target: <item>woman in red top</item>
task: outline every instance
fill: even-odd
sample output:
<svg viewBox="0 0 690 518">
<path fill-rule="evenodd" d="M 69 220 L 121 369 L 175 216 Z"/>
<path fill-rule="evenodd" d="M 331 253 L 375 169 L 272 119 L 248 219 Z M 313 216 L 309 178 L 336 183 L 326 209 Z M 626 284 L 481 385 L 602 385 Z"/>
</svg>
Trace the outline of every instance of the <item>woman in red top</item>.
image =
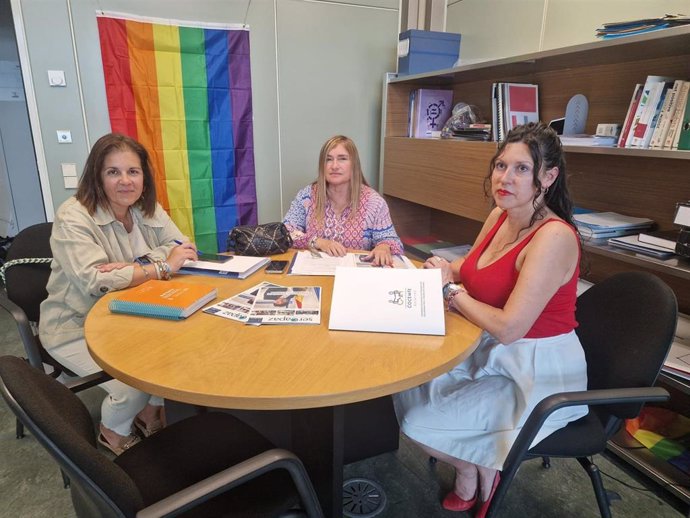
<svg viewBox="0 0 690 518">
<path fill-rule="evenodd" d="M 541 399 L 555 392 L 585 390 L 587 382 L 585 357 L 576 334 L 575 306 L 580 257 L 580 241 L 572 217 L 572 204 L 566 183 L 564 154 L 557 134 L 542 123 L 532 123 L 512 129 L 491 162 L 484 188 L 496 203 L 467 256 L 450 263 L 437 257 L 429 258 L 424 267 L 442 269 L 444 293 L 449 310 L 458 312 L 483 329 L 479 345 L 471 356 L 449 372 L 423 385 L 396 395 L 394 401 L 402 431 L 431 455 L 452 465 L 456 471 L 454 489 L 444 498 L 443 505 L 448 510 L 465 511 L 478 504 L 477 517 L 483 518 L 499 478 L 499 471 L 527 416 Z M 535 442 L 587 413 L 586 406 L 560 409 L 547 420 Z"/>
</svg>

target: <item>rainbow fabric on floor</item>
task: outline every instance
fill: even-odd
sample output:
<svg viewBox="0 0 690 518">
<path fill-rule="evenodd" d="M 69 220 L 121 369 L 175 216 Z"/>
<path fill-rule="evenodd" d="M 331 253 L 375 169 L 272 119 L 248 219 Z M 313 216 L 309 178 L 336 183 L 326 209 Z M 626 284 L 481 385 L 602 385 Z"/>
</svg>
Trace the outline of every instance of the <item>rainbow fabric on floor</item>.
<svg viewBox="0 0 690 518">
<path fill-rule="evenodd" d="M 166 21 L 154 23 L 146 19 L 129 19 L 99 13 L 98 25 L 109 113 L 112 131 L 126 134 L 138 140 L 149 150 L 156 175 L 157 198 L 184 234 L 189 236 L 204 252 L 225 251 L 228 231 L 236 225 L 258 223 L 254 163 L 251 84 L 248 29 L 210 24 L 206 28 L 172 25 Z"/>
<path fill-rule="evenodd" d="M 626 430 L 656 456 L 668 462 L 686 474 L 690 474 L 690 453 L 687 448 L 690 441 L 690 419 L 682 415 L 667 409 L 652 407 L 644 407 L 637 418 L 626 420 Z"/>
</svg>

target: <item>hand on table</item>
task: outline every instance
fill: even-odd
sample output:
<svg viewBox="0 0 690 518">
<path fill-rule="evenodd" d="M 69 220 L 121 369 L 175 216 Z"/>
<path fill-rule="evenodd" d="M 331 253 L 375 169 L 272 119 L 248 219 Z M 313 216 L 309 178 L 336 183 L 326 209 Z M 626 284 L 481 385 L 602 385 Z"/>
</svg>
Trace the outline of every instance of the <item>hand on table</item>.
<svg viewBox="0 0 690 518">
<path fill-rule="evenodd" d="M 427 259 L 423 265 L 423 268 L 437 268 L 441 269 L 442 277 L 442 284 L 446 285 L 445 284 L 449 282 L 454 282 L 453 274 L 451 268 L 451 263 L 445 259 L 437 256 L 433 256 Z"/>
<path fill-rule="evenodd" d="M 322 238 L 318 238 L 315 243 L 317 249 L 322 251 L 331 256 L 342 257 L 346 255 L 347 249 L 339 242 Z"/>
</svg>

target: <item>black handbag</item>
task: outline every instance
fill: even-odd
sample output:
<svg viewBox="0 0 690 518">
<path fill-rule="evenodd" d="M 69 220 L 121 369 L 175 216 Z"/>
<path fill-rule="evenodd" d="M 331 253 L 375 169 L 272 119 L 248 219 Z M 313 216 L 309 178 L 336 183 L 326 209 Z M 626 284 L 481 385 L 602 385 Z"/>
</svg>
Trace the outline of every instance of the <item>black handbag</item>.
<svg viewBox="0 0 690 518">
<path fill-rule="evenodd" d="M 288 230 L 282 222 L 274 222 L 255 226 L 244 225 L 235 227 L 230 231 L 227 242 L 228 251 L 233 251 L 236 255 L 259 256 L 265 256 L 284 253 L 292 246 L 293 242 Z"/>
</svg>

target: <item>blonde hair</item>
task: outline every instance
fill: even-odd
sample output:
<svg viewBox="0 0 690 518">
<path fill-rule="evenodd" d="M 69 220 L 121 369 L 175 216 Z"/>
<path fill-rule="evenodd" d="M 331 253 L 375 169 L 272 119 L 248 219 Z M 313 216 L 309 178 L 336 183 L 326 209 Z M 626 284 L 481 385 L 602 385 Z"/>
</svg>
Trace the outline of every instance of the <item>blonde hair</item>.
<svg viewBox="0 0 690 518">
<path fill-rule="evenodd" d="M 352 166 L 352 172 L 350 180 L 350 207 L 351 211 L 349 217 L 352 218 L 359 209 L 359 202 L 362 185 L 369 186 L 363 174 L 358 151 L 352 139 L 342 135 L 336 135 L 327 140 L 322 147 L 319 156 L 319 167 L 317 180 L 312 184 L 315 191 L 315 214 L 317 222 L 321 227 L 325 218 L 325 209 L 327 201 L 327 185 L 325 172 L 327 156 L 337 145 L 342 145 L 348 153 Z"/>
</svg>

